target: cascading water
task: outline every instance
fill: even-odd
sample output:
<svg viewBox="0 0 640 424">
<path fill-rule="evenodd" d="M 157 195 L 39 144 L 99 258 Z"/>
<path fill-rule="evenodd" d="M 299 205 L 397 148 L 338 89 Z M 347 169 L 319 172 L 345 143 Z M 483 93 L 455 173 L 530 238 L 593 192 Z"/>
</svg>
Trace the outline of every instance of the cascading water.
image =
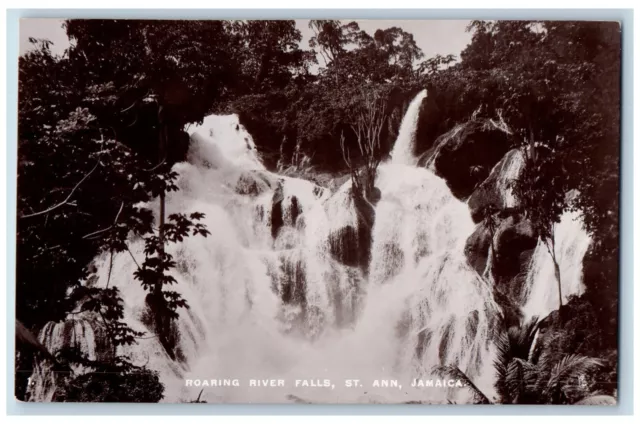
<svg viewBox="0 0 640 424">
<path fill-rule="evenodd" d="M 574 212 L 565 212 L 559 223 L 555 225 L 555 250 L 560 269 L 563 304 L 565 305 L 571 295 L 580 295 L 585 291 L 582 282 L 582 261 L 589 247 L 591 240 L 582 225 L 580 213 Z M 536 247 L 526 282 L 522 309 L 526 319 L 534 316 L 545 317 L 552 311 L 558 309 L 558 291 L 552 258 L 545 244 L 541 240 Z"/>
<path fill-rule="evenodd" d="M 422 90 L 411 102 L 402 120 L 397 139 L 391 153 L 391 162 L 395 164 L 414 165 L 416 161 L 414 156 L 413 149 L 419 114 L 422 102 L 427 95 L 427 90 Z"/>
<path fill-rule="evenodd" d="M 495 183 L 498 191 L 501 195 L 502 204 L 502 208 L 511 208 L 516 206 L 517 201 L 510 184 L 519 178 L 524 166 L 524 159 L 520 150 L 518 149 L 513 149 L 506 154 L 503 159 L 496 166 L 492 172 L 497 172 L 497 177 Z"/>
<path fill-rule="evenodd" d="M 210 402 L 290 402 L 293 398 L 317 403 L 470 401 L 468 390 L 409 387 L 414 378 L 431 378 L 434 365 L 453 365 L 466 372 L 485 393 L 492 393 L 491 336 L 500 312 L 488 283 L 468 265 L 463 254 L 465 240 L 475 229 L 466 205 L 453 196 L 444 181 L 425 168 L 417 168 L 411 151 L 424 90 L 413 100 L 405 116 L 390 163 L 380 165 L 376 183 L 381 193 L 371 234 L 370 259 L 364 264 L 349 256 L 364 230 L 348 182 L 333 193 L 308 181 L 269 173 L 260 162 L 252 139 L 235 116 L 208 116 L 202 125 L 188 127 L 192 142 L 187 162 L 175 165 L 180 190 L 167 196 L 167 213 L 200 211 L 206 214 L 205 223 L 212 234 L 208 238 L 192 237 L 168 249 L 177 263 L 171 274 L 190 309 L 180 309 L 175 328 L 178 338 L 175 361 L 171 359 L 155 337 L 141 338 L 136 345 L 120 350 L 137 364 L 158 371 L 165 386 L 164 401 L 174 402 L 200 399 Z M 132 277 L 137 265 L 131 256 L 143 259 L 143 242 L 131 240 L 129 253 L 114 257 L 111 273 L 108 254 L 96 259 L 97 277 L 87 284 L 117 284 L 125 302 L 125 319 L 132 328 L 152 335 L 145 310 L 145 291 Z M 69 321 L 82 319 L 91 324 L 50 323 L 40 334 L 41 342 L 53 352 L 62 345 L 73 344 L 85 334 L 99 334 L 99 325 L 94 317 L 70 317 Z M 36 370 L 30 394 L 32 399 L 51 400 L 55 384 L 45 368 Z M 187 387 L 184 380 L 239 379 L 240 387 Z M 285 379 L 285 387 L 268 388 L 248 387 L 248 379 Z M 336 388 L 294 387 L 298 379 L 330 379 Z M 94 359 L 99 349 L 95 337 L 85 337 L 79 347 Z M 403 389 L 375 388 L 370 384 L 375 379 L 398 379 Z M 545 287 L 537 277 L 532 280 L 529 298 L 533 301 Z M 548 270 L 543 257 L 533 267 L 539 277 Z M 364 386 L 345 387 L 344 379 L 359 379 Z M 563 254 L 579 261 L 579 252 Z M 568 269 L 577 267 L 572 258 Z"/>
</svg>

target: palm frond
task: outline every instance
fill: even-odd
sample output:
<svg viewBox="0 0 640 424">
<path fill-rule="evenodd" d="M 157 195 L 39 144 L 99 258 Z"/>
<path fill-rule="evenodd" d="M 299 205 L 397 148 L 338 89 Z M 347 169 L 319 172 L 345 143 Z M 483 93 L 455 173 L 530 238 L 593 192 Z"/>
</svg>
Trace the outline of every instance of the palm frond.
<svg viewBox="0 0 640 424">
<path fill-rule="evenodd" d="M 573 385 L 573 381 L 578 379 L 582 375 L 587 374 L 604 364 L 598 359 L 580 355 L 572 354 L 564 357 L 552 367 L 547 367 L 546 360 L 538 365 L 539 371 L 539 375 L 534 390 L 539 393 L 541 399 L 546 399 L 551 403 L 555 403 L 562 392 Z"/>
<path fill-rule="evenodd" d="M 505 403 L 519 403 L 526 394 L 527 384 L 533 379 L 535 379 L 535 366 L 532 364 L 519 358 L 514 358 L 510 363 L 507 369 L 507 373 L 505 379 L 505 386 L 508 392 L 506 398 L 504 399 Z"/>
<path fill-rule="evenodd" d="M 512 346 L 513 356 L 519 358 L 526 360 L 529 360 L 530 355 L 536 335 L 540 325 L 538 317 L 534 317 L 520 327 L 513 327 L 509 329 L 509 335 Z"/>
<path fill-rule="evenodd" d="M 499 396 L 504 400 L 509 397 L 509 390 L 506 384 L 508 371 L 508 367 L 512 357 L 511 352 L 510 341 L 507 333 L 501 333 L 497 338 L 495 345 L 496 347 L 496 354 L 493 362 L 496 375 L 496 378 L 494 386 Z"/>
<path fill-rule="evenodd" d="M 498 336 L 495 343 L 496 349 L 496 355 L 494 361 L 494 367 L 496 374 L 496 380 L 494 387 L 504 403 L 510 403 L 524 392 L 526 384 L 530 384 L 531 376 L 531 366 L 527 365 L 533 345 L 539 326 L 539 321 L 537 317 L 533 317 L 526 323 L 519 327 L 512 327 Z M 521 391 L 514 391 L 514 387 L 519 387 Z"/>
<path fill-rule="evenodd" d="M 547 383 L 547 387 L 552 387 L 568 383 L 568 380 L 578 378 L 578 376 L 588 373 L 596 368 L 600 367 L 604 364 L 598 359 L 580 355 L 572 354 L 564 357 L 553 367 Z"/>
</svg>

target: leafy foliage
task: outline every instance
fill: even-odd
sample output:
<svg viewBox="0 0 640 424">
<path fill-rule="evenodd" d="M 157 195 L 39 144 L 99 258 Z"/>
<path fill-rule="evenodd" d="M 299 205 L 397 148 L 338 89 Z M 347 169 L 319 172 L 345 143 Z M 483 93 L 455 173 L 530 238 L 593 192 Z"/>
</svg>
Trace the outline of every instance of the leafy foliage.
<svg viewBox="0 0 640 424">
<path fill-rule="evenodd" d="M 113 373 L 91 372 L 83 374 L 73 379 L 58 390 L 54 400 L 64 402 L 128 402 L 155 403 L 160 401 L 165 387 L 159 379 L 157 372 L 145 369 L 136 372 L 128 373 Z"/>
<path fill-rule="evenodd" d="M 177 215 L 164 224 L 162 208 L 159 228 L 154 228 L 152 211 L 139 205 L 159 196 L 163 205 L 165 194 L 177 189 L 171 165 L 181 157 L 184 123 L 202 119 L 210 105 L 209 96 L 221 96 L 226 51 L 214 41 L 231 40 L 225 22 L 179 23 L 140 21 L 67 21 L 66 30 L 73 44 L 63 57 L 53 57 L 46 41 L 20 59 L 19 185 L 18 262 L 18 317 L 33 328 L 39 328 L 47 321 L 61 320 L 79 304 L 81 312 L 94 313 L 105 327 L 113 353 L 106 359 L 110 366 L 128 361 L 117 354 L 118 346 L 134 344 L 143 333 L 131 329 L 124 321 L 123 302 L 117 287 L 109 287 L 111 270 L 105 287 L 99 287 L 92 283 L 91 260 L 100 252 L 108 252 L 112 267 L 114 254 L 127 251 L 129 237 L 143 237 L 158 246 L 180 242 L 189 235 L 209 235 L 202 223 L 203 214 Z M 175 309 L 187 305 L 176 292 L 160 290 L 171 278 L 168 273 L 175 264 L 159 247 L 160 255 L 148 254 L 144 266 L 142 284 L 156 286 L 169 320 L 176 317 Z"/>
<path fill-rule="evenodd" d="M 133 344 L 142 334 L 125 325 L 121 294 L 108 280 L 103 288 L 91 283 L 96 277 L 90 263 L 99 253 L 112 256 L 127 251 L 131 237 L 144 239 L 145 255 L 133 277 L 148 291 L 147 304 L 155 316 L 153 328 L 170 355 L 173 347 L 167 329 L 187 302 L 167 286 L 177 283 L 171 272 L 176 263 L 165 247 L 190 237 L 210 235 L 199 212 L 164 216 L 164 196 L 178 188 L 172 164 L 185 159 L 189 141 L 183 125 L 201 120 L 208 112 L 225 110 L 236 112 L 255 139 L 266 166 L 299 173 L 330 176 L 347 171 L 341 157 L 343 148 L 357 174 L 363 167 L 373 182 L 377 164 L 389 154 L 409 99 L 422 89 L 429 90 L 418 125 L 415 154 L 428 153 L 437 137 L 472 118 L 495 119 L 508 128 L 526 157 L 524 172 L 512 185 L 523 211 L 554 256 L 554 227 L 565 210 L 580 209 L 593 242 L 585 260 L 584 280 L 587 290 L 582 303 L 571 302 L 565 307 L 580 309 L 578 316 L 565 321 L 566 331 L 557 322 L 541 343 L 543 352 L 530 355 L 537 323 L 509 330 L 500 338 L 496 368 L 499 376 L 498 393 L 504 402 L 575 402 L 583 393 L 561 391 L 579 375 L 597 366 L 596 355 L 606 364 L 598 379 L 612 381 L 617 342 L 620 53 L 620 28 L 617 23 L 554 21 L 472 21 L 472 40 L 457 60 L 453 55 L 424 58 L 412 35 L 395 26 L 369 34 L 353 22 L 311 20 L 312 37 L 307 51 L 300 46 L 301 34 L 293 21 L 183 21 L 71 20 L 64 24 L 72 45 L 63 56 L 52 55 L 49 40 L 31 40 L 36 47 L 19 59 L 19 146 L 17 264 L 17 317 L 35 332 L 48 321 L 62 321 L 70 311 L 97 315 L 107 332 L 114 352 L 104 364 L 91 363 L 77 355 L 68 358 L 97 371 L 75 378 L 64 396 L 69 400 L 130 399 L 139 395 L 127 374 L 133 365 L 117 354 L 117 347 Z M 358 130 L 364 111 L 385 111 L 368 137 Z M 160 398 L 162 389 L 156 375 L 137 369 L 144 377 L 151 402 Z M 562 340 L 575 345 L 571 330 L 590 342 L 569 354 L 547 340 Z M 98 385 L 100 366 L 117 370 L 105 390 Z M 486 227 L 494 233 L 496 210 L 483 211 Z M 140 206 L 159 198 L 159 212 Z M 462 371 L 453 368 L 441 371 L 458 375 Z"/>
<path fill-rule="evenodd" d="M 152 234 L 145 238 L 145 259 L 141 266 L 134 272 L 134 278 L 140 282 L 144 289 L 154 294 L 156 302 L 160 299 L 163 309 L 163 316 L 174 319 L 178 318 L 177 309 L 188 307 L 187 303 L 178 292 L 162 290 L 164 286 L 177 283 L 174 277 L 167 273 L 177 265 L 170 254 L 165 251 L 165 244 L 182 242 L 185 237 L 199 235 L 206 237 L 211 234 L 204 224 L 197 222 L 206 216 L 202 213 L 194 212 L 188 216 L 184 214 L 173 214 L 168 217 L 169 222 L 163 225 L 164 236 L 161 240 L 160 235 Z"/>
<path fill-rule="evenodd" d="M 494 366 L 496 373 L 495 389 L 498 396 L 497 403 L 506 404 L 567 404 L 574 403 L 592 395 L 590 386 L 583 383 L 585 376 L 590 375 L 603 365 L 602 360 L 578 354 L 569 354 L 556 358 L 552 348 L 543 349 L 541 355 L 534 352 L 536 345 L 536 336 L 539 330 L 539 321 L 535 317 L 523 325 L 510 328 L 499 336 L 496 344 L 497 352 Z M 471 392 L 477 404 L 491 403 L 488 398 L 473 382 L 466 374 L 456 367 L 442 366 L 434 370 L 437 374 L 460 380 Z"/>
<path fill-rule="evenodd" d="M 396 27 L 376 31 L 373 36 L 361 30 L 356 22 L 344 24 L 339 21 L 313 20 L 309 24 L 315 34 L 310 41 L 310 48 L 323 59 L 317 74 L 296 79 L 285 86 L 271 86 L 267 91 L 257 87 L 248 95 L 239 97 L 228 104 L 227 109 L 239 114 L 242 121 L 253 135 L 267 165 L 282 170 L 292 165 L 297 166 L 304 157 L 308 158 L 308 164 L 320 171 L 341 172 L 345 170 L 345 164 L 334 159 L 341 157 L 340 139 L 343 134 L 346 148 L 354 153 L 351 159 L 359 161 L 364 158 L 359 149 L 357 134 L 350 130 L 357 122 L 353 112 L 367 108 L 367 98 L 373 93 L 381 102 L 390 118 L 380 130 L 380 158 L 386 156 L 396 135 L 409 93 L 417 93 L 420 88 L 416 63 L 423 55 L 412 35 Z"/>
<path fill-rule="evenodd" d="M 428 152 L 437 137 L 469 119 L 474 114 L 490 118 L 499 117 L 512 131 L 527 160 L 521 178 L 514 182 L 513 188 L 526 214 L 553 255 L 555 250 L 553 236 L 555 225 L 564 211 L 575 209 L 582 212 L 584 224 L 593 239 L 584 261 L 584 282 L 589 303 L 596 309 L 595 319 L 599 326 L 606 329 L 608 346 L 617 347 L 619 220 L 620 88 L 621 41 L 620 24 L 612 22 L 531 21 L 473 21 L 468 29 L 473 33 L 472 41 L 461 54 L 458 63 L 445 62 L 445 58 L 434 58 L 423 63 L 425 71 L 421 77 L 430 94 L 418 126 L 417 153 Z"/>
</svg>

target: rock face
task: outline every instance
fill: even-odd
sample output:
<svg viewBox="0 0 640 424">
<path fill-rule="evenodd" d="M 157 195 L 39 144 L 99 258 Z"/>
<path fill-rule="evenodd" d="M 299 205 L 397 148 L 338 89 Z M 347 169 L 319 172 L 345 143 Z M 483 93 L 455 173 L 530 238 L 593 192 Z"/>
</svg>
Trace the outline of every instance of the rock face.
<svg viewBox="0 0 640 424">
<path fill-rule="evenodd" d="M 332 257 L 342 264 L 349 266 L 357 266 L 360 262 L 360 250 L 359 246 L 360 242 L 358 229 L 351 226 L 347 226 L 333 232 L 329 236 L 329 250 Z"/>
<path fill-rule="evenodd" d="M 476 230 L 469 237 L 466 242 L 464 252 L 470 266 L 475 269 L 482 276 L 486 268 L 490 248 L 491 236 L 488 228 L 482 223 L 481 223 L 476 226 Z"/>
<path fill-rule="evenodd" d="M 295 195 L 291 196 L 288 208 L 283 207 L 284 199 L 284 193 L 282 184 L 280 183 L 274 191 L 272 198 L 271 215 L 271 228 L 272 236 L 275 240 L 277 238 L 281 228 L 284 226 L 287 219 L 288 225 L 294 226 L 298 217 L 301 215 L 302 209 L 299 200 Z"/>
<path fill-rule="evenodd" d="M 305 274 L 306 270 L 305 270 L 303 262 L 296 258 L 297 259 L 282 257 L 280 263 L 282 280 L 280 280 L 281 286 L 279 290 L 282 294 L 282 299 L 284 303 L 298 305 L 304 307 L 306 304 L 306 295 L 304 286 L 306 277 Z"/>
<path fill-rule="evenodd" d="M 357 214 L 357 229 L 351 226 L 347 226 L 333 232 L 329 236 L 329 250 L 333 258 L 343 264 L 348 266 L 359 267 L 365 272 L 367 271 L 371 252 L 372 232 L 375 216 L 375 211 L 371 203 L 366 201 L 358 196 L 354 196 L 354 203 Z M 379 198 L 379 190 L 374 188 L 377 198 Z"/>
<path fill-rule="evenodd" d="M 522 153 L 517 149 L 512 149 L 506 153 L 502 159 L 494 166 L 489 175 L 473 192 L 468 200 L 468 205 L 474 222 L 479 222 L 482 218 L 482 211 L 488 207 L 492 207 L 498 210 L 513 208 L 517 206 L 517 202 L 513 195 L 509 186 L 512 181 L 516 180 L 519 176 L 523 166 L 523 160 Z"/>
<path fill-rule="evenodd" d="M 281 227 L 283 226 L 284 222 L 282 203 L 284 199 L 284 197 L 282 185 L 278 185 L 278 186 L 274 192 L 272 199 L 271 222 L 271 228 L 272 236 L 275 240 Z"/>
<path fill-rule="evenodd" d="M 476 225 L 476 229 L 467 240 L 464 251 L 468 263 L 481 275 L 490 269 L 491 275 L 495 284 L 494 293 L 496 300 L 502 307 L 507 321 L 513 324 L 517 323 L 518 310 L 521 305 L 523 289 L 526 283 L 526 277 L 537 242 L 537 238 L 530 222 L 518 214 L 505 215 L 503 210 L 503 215 L 496 215 L 497 223 L 493 237 L 483 221 Z M 491 267 L 488 268 L 488 260 L 491 260 Z M 495 247 L 495 252 L 490 253 Z"/>
<path fill-rule="evenodd" d="M 439 176 L 445 179 L 453 194 L 460 199 L 466 199 L 482 181 L 488 177 L 492 168 L 496 165 L 510 148 L 512 144 L 510 135 L 497 127 L 489 120 L 477 120 L 458 125 L 451 130 L 436 139 L 432 151 L 428 152 L 419 159 L 418 164 L 425 166 L 432 167 Z"/>
<path fill-rule="evenodd" d="M 502 221 L 496 231 L 494 242 L 496 250 L 494 271 L 494 278 L 501 291 L 513 299 L 520 299 L 522 290 L 532 255 L 537 244 L 537 237 L 530 222 L 519 215 L 511 215 Z"/>
<path fill-rule="evenodd" d="M 274 182 L 272 178 L 270 178 L 263 172 L 255 170 L 242 172 L 237 181 L 235 187 L 235 192 L 242 195 L 257 196 L 272 188 Z"/>
</svg>

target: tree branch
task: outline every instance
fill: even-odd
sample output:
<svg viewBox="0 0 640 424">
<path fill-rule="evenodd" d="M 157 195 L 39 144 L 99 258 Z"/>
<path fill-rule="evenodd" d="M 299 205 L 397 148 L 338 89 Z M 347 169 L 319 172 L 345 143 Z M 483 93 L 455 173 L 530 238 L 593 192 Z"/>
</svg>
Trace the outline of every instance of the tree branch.
<svg viewBox="0 0 640 424">
<path fill-rule="evenodd" d="M 33 213 L 31 214 L 21 215 L 20 218 L 28 218 L 48 213 L 68 203 L 70 199 L 79 186 L 95 171 L 100 163 L 99 158 L 94 166 L 74 187 L 66 198 L 61 202 L 49 208 L 42 211 Z"/>
<path fill-rule="evenodd" d="M 121 202 L 121 205 L 112 225 L 104 229 L 95 231 L 95 232 L 90 233 L 82 237 L 84 239 L 89 238 L 95 235 L 102 233 L 111 229 L 117 222 L 119 216 L 123 209 L 124 203 L 125 202 Z"/>
</svg>

